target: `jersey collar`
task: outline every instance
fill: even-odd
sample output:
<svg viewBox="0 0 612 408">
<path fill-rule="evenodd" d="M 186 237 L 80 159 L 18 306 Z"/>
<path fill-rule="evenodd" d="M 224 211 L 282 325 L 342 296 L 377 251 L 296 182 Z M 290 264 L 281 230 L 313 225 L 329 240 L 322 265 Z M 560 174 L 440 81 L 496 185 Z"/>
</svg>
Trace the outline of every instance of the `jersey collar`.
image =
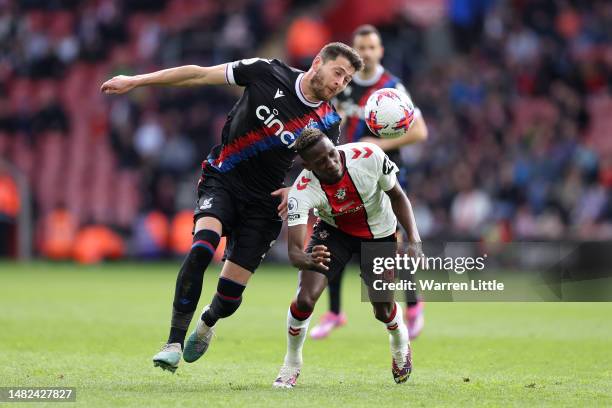
<svg viewBox="0 0 612 408">
<path fill-rule="evenodd" d="M 363 86 L 371 86 L 378 82 L 384 72 L 384 70 L 383 66 L 379 64 L 375 69 L 375 73 L 373 77 L 366 80 L 362 79 L 361 78 L 359 74 L 354 75 L 353 79 L 352 81 L 358 85 Z"/>
<path fill-rule="evenodd" d="M 320 101 L 317 103 L 307 100 L 301 89 L 301 84 L 304 73 L 301 73 L 297 78 L 295 84 L 295 90 L 297 95 L 301 102 L 310 107 L 317 107 L 321 105 L 323 101 Z"/>
</svg>

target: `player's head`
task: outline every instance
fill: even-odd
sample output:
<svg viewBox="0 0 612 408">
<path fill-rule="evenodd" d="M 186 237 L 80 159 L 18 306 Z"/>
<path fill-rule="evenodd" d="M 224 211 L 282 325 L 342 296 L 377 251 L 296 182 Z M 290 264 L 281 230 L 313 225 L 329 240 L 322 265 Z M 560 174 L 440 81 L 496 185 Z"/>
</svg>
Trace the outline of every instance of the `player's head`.
<svg viewBox="0 0 612 408">
<path fill-rule="evenodd" d="M 311 81 L 311 87 L 313 92 L 317 99 L 326 101 L 331 99 L 344 90 L 348 83 L 352 80 L 352 76 L 363 68 L 363 62 L 360 56 L 354 49 L 343 43 L 339 42 L 335 42 L 325 45 L 314 59 L 310 70 L 314 72 Z"/>
<path fill-rule="evenodd" d="M 373 25 L 366 24 L 358 27 L 353 33 L 353 47 L 363 59 L 365 71 L 370 71 L 380 64 L 384 54 L 384 49 L 379 31 Z"/>
<path fill-rule="evenodd" d="M 304 163 L 305 168 L 314 172 L 322 181 L 330 183 L 335 181 L 341 177 L 343 168 L 340 154 L 330 139 L 317 128 L 306 128 L 300 135 L 296 141 L 295 148 L 302 159 Z"/>
</svg>

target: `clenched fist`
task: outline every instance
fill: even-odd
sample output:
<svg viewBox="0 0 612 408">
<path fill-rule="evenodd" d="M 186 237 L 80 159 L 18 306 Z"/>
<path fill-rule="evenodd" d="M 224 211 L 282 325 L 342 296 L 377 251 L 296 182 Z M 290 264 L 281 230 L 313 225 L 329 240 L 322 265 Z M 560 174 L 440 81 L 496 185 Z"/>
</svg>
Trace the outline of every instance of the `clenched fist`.
<svg viewBox="0 0 612 408">
<path fill-rule="evenodd" d="M 114 77 L 107 81 L 102 84 L 100 90 L 106 94 L 123 94 L 131 90 L 137 86 L 137 82 L 134 77 L 130 76 L 120 75 Z"/>
</svg>

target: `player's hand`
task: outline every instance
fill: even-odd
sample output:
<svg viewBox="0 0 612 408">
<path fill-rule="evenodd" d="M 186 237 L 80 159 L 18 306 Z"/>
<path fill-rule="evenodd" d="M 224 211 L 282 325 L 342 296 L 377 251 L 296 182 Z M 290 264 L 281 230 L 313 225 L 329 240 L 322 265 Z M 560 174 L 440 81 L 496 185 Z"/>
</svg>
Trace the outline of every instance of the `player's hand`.
<svg viewBox="0 0 612 408">
<path fill-rule="evenodd" d="M 408 245 L 408 255 L 413 258 L 416 258 L 424 256 L 424 255 L 422 247 L 422 242 L 409 242 Z"/>
<path fill-rule="evenodd" d="M 316 245 L 312 248 L 312 252 L 309 254 L 312 264 L 312 268 L 317 271 L 321 272 L 325 272 L 329 270 L 328 264 L 330 263 L 331 259 L 331 255 L 328 249 L 325 245 Z"/>
<path fill-rule="evenodd" d="M 277 208 L 278 214 L 281 219 L 285 220 L 287 216 L 287 208 L 288 192 L 289 194 L 290 187 L 286 187 L 284 188 L 278 189 L 271 193 L 272 196 L 278 197 L 282 200 L 281 201 Z"/>
<path fill-rule="evenodd" d="M 131 76 L 120 75 L 114 77 L 107 81 L 103 83 L 100 89 L 102 93 L 109 94 L 123 94 L 131 90 L 137 86 L 136 80 Z"/>
</svg>

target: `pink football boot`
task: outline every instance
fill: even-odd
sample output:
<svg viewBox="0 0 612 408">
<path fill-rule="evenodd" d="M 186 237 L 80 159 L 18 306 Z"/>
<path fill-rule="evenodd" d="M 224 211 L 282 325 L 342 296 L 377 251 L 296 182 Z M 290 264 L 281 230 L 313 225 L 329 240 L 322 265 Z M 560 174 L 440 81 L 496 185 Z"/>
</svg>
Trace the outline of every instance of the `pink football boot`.
<svg viewBox="0 0 612 408">
<path fill-rule="evenodd" d="M 411 307 L 407 307 L 405 313 L 405 317 L 407 322 L 409 333 L 409 337 L 411 340 L 416 338 L 421 332 L 423 328 L 424 324 L 424 300 L 418 300 L 416 305 Z"/>
<path fill-rule="evenodd" d="M 322 339 L 327 337 L 331 332 L 331 331 L 344 325 L 348 322 L 346 316 L 342 311 L 340 314 L 336 314 L 328 310 L 322 317 L 318 325 L 313 328 L 310 333 L 310 337 L 313 339 Z"/>
</svg>

